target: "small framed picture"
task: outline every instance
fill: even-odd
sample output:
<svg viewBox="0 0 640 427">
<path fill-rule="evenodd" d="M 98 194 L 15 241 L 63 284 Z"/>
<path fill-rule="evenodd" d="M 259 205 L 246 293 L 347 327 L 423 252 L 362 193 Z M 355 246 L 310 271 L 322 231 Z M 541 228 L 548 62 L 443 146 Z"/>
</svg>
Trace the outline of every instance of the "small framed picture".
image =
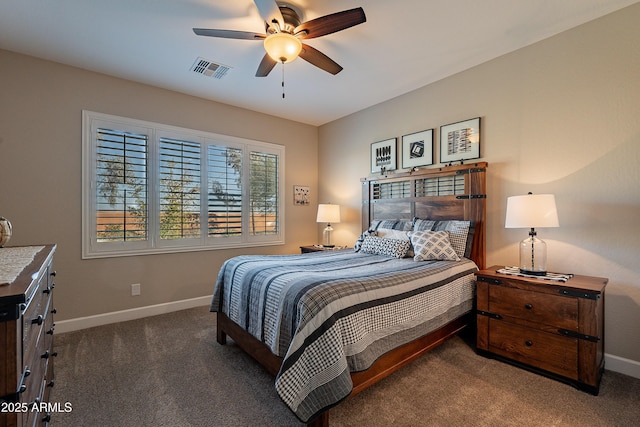
<svg viewBox="0 0 640 427">
<path fill-rule="evenodd" d="M 462 161 L 470 159 L 475 159 L 480 157 L 480 117 L 442 126 L 440 127 L 440 163 L 450 163 L 456 161 Z"/>
<path fill-rule="evenodd" d="M 310 205 L 309 196 L 310 190 L 308 186 L 294 185 L 294 205 Z"/>
<path fill-rule="evenodd" d="M 429 165 L 433 165 L 433 129 L 431 129 L 402 136 L 402 167 L 403 169 Z"/>
<path fill-rule="evenodd" d="M 397 138 L 393 138 L 371 144 L 371 173 L 375 173 L 396 170 L 397 166 L 396 154 Z"/>
</svg>

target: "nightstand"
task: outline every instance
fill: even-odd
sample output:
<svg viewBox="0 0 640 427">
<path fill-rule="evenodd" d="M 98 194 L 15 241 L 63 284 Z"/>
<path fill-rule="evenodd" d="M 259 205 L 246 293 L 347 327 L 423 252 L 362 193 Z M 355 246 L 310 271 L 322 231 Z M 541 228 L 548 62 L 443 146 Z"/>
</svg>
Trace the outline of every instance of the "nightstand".
<svg viewBox="0 0 640 427">
<path fill-rule="evenodd" d="M 479 354 L 489 357 L 493 357 L 570 384 L 581 390 L 597 395 L 604 366 L 604 293 L 608 279 L 604 278 L 575 275 L 566 282 L 501 274 L 497 272 L 503 266 L 495 266 L 477 272 L 477 349 Z"/>
</svg>

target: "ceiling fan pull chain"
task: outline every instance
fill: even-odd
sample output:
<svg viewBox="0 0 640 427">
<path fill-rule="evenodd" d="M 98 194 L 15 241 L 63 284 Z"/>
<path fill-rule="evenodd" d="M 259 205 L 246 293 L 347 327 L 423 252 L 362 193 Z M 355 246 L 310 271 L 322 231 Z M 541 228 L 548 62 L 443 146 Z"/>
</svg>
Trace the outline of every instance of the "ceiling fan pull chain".
<svg viewBox="0 0 640 427">
<path fill-rule="evenodd" d="M 285 98 L 285 94 L 284 87 L 285 86 L 284 81 L 284 61 L 282 61 L 282 96 L 283 100 Z"/>
</svg>

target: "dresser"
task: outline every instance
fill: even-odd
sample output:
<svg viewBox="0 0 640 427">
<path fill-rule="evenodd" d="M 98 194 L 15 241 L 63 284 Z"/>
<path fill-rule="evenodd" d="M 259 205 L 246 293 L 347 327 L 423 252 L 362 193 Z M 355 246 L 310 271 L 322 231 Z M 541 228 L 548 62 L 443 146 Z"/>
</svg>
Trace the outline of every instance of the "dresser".
<svg viewBox="0 0 640 427">
<path fill-rule="evenodd" d="M 495 266 L 477 272 L 477 349 L 480 354 L 502 360 L 570 384 L 582 390 L 597 396 L 604 367 L 604 305 L 605 289 L 608 279 L 604 278 L 576 275 L 564 282 L 502 274 L 497 272 L 502 266 Z"/>
<path fill-rule="evenodd" d="M 55 310 L 52 304 L 55 274 L 53 267 L 53 258 L 56 248 L 55 244 L 39 246 L 7 248 L 0 248 L 0 312 L 0 427 L 9 426 L 39 426 L 48 425 L 51 415 L 49 400 L 50 391 L 54 384 L 53 353 L 53 317 Z"/>
</svg>

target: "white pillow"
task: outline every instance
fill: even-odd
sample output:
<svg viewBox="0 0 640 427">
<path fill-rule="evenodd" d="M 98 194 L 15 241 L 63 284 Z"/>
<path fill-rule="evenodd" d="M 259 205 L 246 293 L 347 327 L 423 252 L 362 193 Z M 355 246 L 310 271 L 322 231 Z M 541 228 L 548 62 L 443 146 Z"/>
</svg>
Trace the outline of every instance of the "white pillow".
<svg viewBox="0 0 640 427">
<path fill-rule="evenodd" d="M 414 261 L 439 260 L 458 261 L 461 259 L 451 245 L 449 238 L 449 233 L 445 231 L 416 231 L 411 234 L 411 242 L 414 248 Z"/>
<path fill-rule="evenodd" d="M 379 237 L 401 240 L 410 240 L 408 233 L 408 231 L 397 230 L 381 228 L 376 231 L 376 235 Z"/>
</svg>

